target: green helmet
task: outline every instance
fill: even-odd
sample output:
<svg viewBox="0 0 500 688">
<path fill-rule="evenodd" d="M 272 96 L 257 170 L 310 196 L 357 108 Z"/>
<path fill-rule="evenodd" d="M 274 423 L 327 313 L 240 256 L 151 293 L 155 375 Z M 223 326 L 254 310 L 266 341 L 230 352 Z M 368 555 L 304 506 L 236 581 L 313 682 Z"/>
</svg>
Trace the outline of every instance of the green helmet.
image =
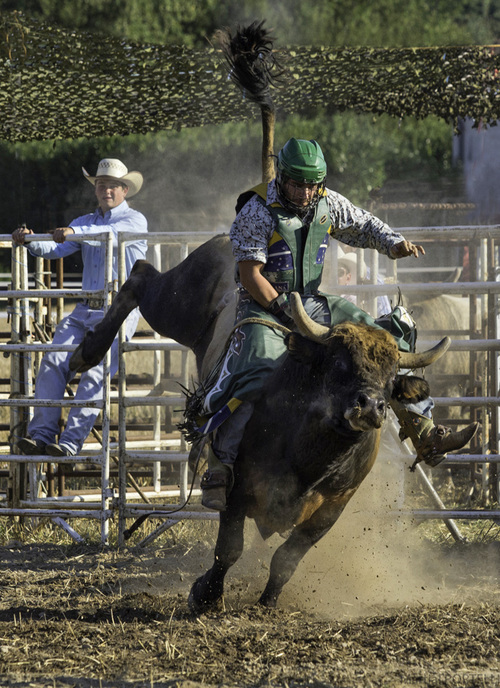
<svg viewBox="0 0 500 688">
<path fill-rule="evenodd" d="M 318 143 L 314 140 L 307 140 L 291 138 L 283 147 L 278 154 L 278 159 L 277 166 L 279 175 L 283 175 L 301 183 L 320 184 L 325 180 L 327 173 L 327 168 L 323 153 Z"/>
</svg>

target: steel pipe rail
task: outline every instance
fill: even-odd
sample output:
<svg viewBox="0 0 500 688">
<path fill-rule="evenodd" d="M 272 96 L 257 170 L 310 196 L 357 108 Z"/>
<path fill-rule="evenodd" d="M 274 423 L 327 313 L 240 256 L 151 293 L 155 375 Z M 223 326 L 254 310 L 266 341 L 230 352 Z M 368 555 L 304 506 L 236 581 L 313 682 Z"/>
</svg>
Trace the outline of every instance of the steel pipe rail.
<svg viewBox="0 0 500 688">
<path fill-rule="evenodd" d="M 0 344 L 0 351 L 4 352 L 25 353 L 31 353 L 51 351 L 62 351 L 71 352 L 78 348 L 74 345 L 58 345 L 41 343 L 25 344 Z"/>
<path fill-rule="evenodd" d="M 62 298 L 73 298 L 77 299 L 97 297 L 106 298 L 107 290 L 93 290 L 71 289 L 26 289 L 24 290 L 0 290 L 0 299 L 25 298 L 31 299 Z"/>
<path fill-rule="evenodd" d="M 360 294 L 373 296 L 398 294 L 400 291 L 404 294 L 434 294 L 438 295 L 447 294 L 456 294 L 465 296 L 486 294 L 489 293 L 496 294 L 500 293 L 500 282 L 495 282 L 482 281 L 478 282 L 455 282 L 445 283 L 441 282 L 421 284 L 413 283 L 358 284 L 354 285 L 344 286 L 329 287 L 329 291 L 333 294 L 340 295 L 348 292 L 349 294 L 356 295 Z"/>
<path fill-rule="evenodd" d="M 149 340 L 149 339 L 137 341 L 124 342 L 122 346 L 122 351 L 175 351 L 179 350 L 182 351 L 190 351 L 189 348 L 176 342 L 175 340 L 167 338 L 163 338 L 161 339 Z"/>
<path fill-rule="evenodd" d="M 438 465 L 445 466 L 455 463 L 459 464 L 470 463 L 500 463 L 500 455 L 496 454 L 457 454 L 449 453 L 444 461 Z M 413 453 L 411 458 L 415 459 L 416 455 Z"/>
<path fill-rule="evenodd" d="M 156 461 L 171 462 L 173 463 L 186 462 L 189 456 L 189 452 L 145 452 L 147 451 L 139 452 L 124 451 L 122 455 L 123 460 L 128 463 L 148 463 Z"/>
<path fill-rule="evenodd" d="M 96 501 L 96 494 L 94 495 L 92 500 L 85 501 L 83 500 L 79 502 L 66 499 L 62 499 L 56 502 L 56 498 L 45 498 L 36 502 L 37 506 L 36 508 L 44 512 L 49 511 L 55 507 L 72 513 L 77 510 L 82 511 L 82 506 L 83 504 L 86 510 L 90 510 L 94 512 L 103 509 L 100 500 L 100 495 L 97 497 L 99 501 Z M 33 502 L 30 500 L 21 500 L 20 507 L 28 509 L 33 507 Z"/>
<path fill-rule="evenodd" d="M 162 505 L 161 509 L 152 509 L 150 505 L 144 505 L 138 504 L 134 506 L 127 505 L 126 510 L 126 516 L 129 518 L 136 516 L 142 516 L 145 512 L 150 514 L 149 518 L 169 518 L 181 520 L 185 519 L 196 520 L 203 520 L 208 519 L 215 520 L 219 520 L 219 513 L 211 511 L 194 511 L 178 510 L 178 505 Z"/>
<path fill-rule="evenodd" d="M 185 402 L 185 397 L 181 395 L 160 397 L 156 396 L 148 396 L 144 397 L 132 396 L 127 396 L 123 395 L 122 400 L 123 406 L 126 408 L 137 406 L 160 406 L 165 407 L 179 405 L 183 406 Z"/>
<path fill-rule="evenodd" d="M 411 511 L 399 511 L 391 513 L 400 516 L 412 516 L 419 519 L 438 519 L 471 520 L 500 520 L 500 510 L 464 510 L 454 509 L 432 510 L 416 509 Z"/>
<path fill-rule="evenodd" d="M 97 408 L 102 409 L 105 402 L 101 400 L 91 401 L 84 401 L 76 400 L 70 397 L 55 401 L 46 399 L 38 399 L 24 397 L 13 399 L 3 399 L 0 405 L 8 407 L 64 407 L 87 408 Z"/>
<path fill-rule="evenodd" d="M 163 393 L 161 397 L 157 397 L 151 394 L 151 390 L 144 389 L 142 390 L 135 390 L 127 390 L 123 395 L 122 393 L 121 398 L 129 400 L 135 400 L 136 397 L 139 400 L 144 400 L 147 398 L 153 399 L 173 398 L 185 400 L 185 397 L 181 396 L 175 392 L 172 392 L 167 390 Z"/>
<path fill-rule="evenodd" d="M 500 351 L 500 340 L 496 339 L 470 339 L 452 340 L 448 351 L 463 352 L 477 352 Z M 433 346 L 438 343 L 439 339 L 433 340 L 418 339 L 418 350 L 424 350 Z"/>
<path fill-rule="evenodd" d="M 156 500 L 162 498 L 174 498 L 179 496 L 179 487 L 174 489 L 161 489 L 158 491 L 150 489 L 141 491 L 142 495 L 141 495 L 133 490 L 127 490 L 127 504 L 134 504 L 129 500 L 134 500 L 138 499 L 143 495 L 145 495 L 149 498 Z M 201 489 L 197 488 L 194 488 L 190 493 L 192 497 L 201 496 Z"/>
<path fill-rule="evenodd" d="M 0 516 L 35 517 L 44 517 L 55 516 L 63 518 L 103 518 L 107 520 L 113 517 L 113 512 L 111 509 L 103 511 L 85 510 L 66 510 L 54 509 L 32 508 L 6 508 L 0 507 Z"/>
<path fill-rule="evenodd" d="M 92 505 L 98 505 L 100 509 L 100 502 L 96 500 L 100 499 L 100 494 L 99 496 L 96 491 L 95 493 L 76 495 L 68 495 L 51 497 L 47 496 L 43 498 L 43 506 L 47 505 L 47 509 L 51 505 L 60 507 L 66 504 L 68 509 L 74 509 L 76 505 L 81 507 L 82 504 L 88 504 L 90 509 L 95 507 Z M 25 500 L 20 503 L 32 507 L 34 503 L 29 500 Z"/>
<path fill-rule="evenodd" d="M 464 241 L 472 244 L 474 240 L 485 239 L 500 239 L 500 225 L 457 225 L 455 226 L 436 226 L 423 228 L 419 227 L 403 227 L 397 228 L 397 231 L 405 235 L 411 236 L 412 241 L 425 239 L 434 241 L 443 240 L 447 242 L 454 241 Z"/>
<path fill-rule="evenodd" d="M 500 397 L 493 397 L 490 396 L 486 397 L 433 397 L 436 404 L 442 404 L 450 406 L 469 406 L 498 405 L 500 404 Z"/>
<path fill-rule="evenodd" d="M 157 449 L 164 450 L 169 447 L 179 447 L 181 444 L 180 440 L 176 439 L 160 439 L 155 441 L 154 439 L 146 439 L 144 440 L 131 440 L 127 441 L 127 447 L 132 448 L 143 448 L 148 449 L 155 448 L 157 452 L 159 450 Z M 110 449 L 115 450 L 119 448 L 119 442 L 110 442 Z"/>
<path fill-rule="evenodd" d="M 91 456 L 81 455 L 54 457 L 46 454 L 34 455 L 10 454 L 8 456 L 0 453 L 0 463 L 2 461 L 15 463 L 38 464 L 38 463 L 71 464 L 79 463 L 101 465 L 104 459 L 103 454 L 98 454 Z"/>
<path fill-rule="evenodd" d="M 471 455 L 464 454 L 456 455 L 449 453 L 446 459 L 441 465 L 461 464 L 476 463 L 500 463 L 499 455 L 495 454 L 469 454 Z"/>
<path fill-rule="evenodd" d="M 45 241 L 54 241 L 52 234 L 48 233 L 37 233 L 33 234 L 27 234 L 24 238 L 26 243 Z M 0 245 L 11 248 L 17 246 L 22 246 L 14 243 L 10 234 L 4 234 L 0 236 Z M 64 241 L 69 241 L 77 243 L 83 243 L 89 239 L 82 234 L 74 234 L 66 237 Z M 105 241 L 109 238 L 109 233 L 105 231 L 93 233 L 91 238 L 96 241 Z M 141 238 L 145 238 L 143 234 Z"/>
<path fill-rule="evenodd" d="M 199 231 L 191 233 L 190 232 L 148 232 L 147 237 L 148 244 L 154 244 L 179 245 L 189 247 L 199 245 L 210 239 L 227 233 L 221 232 Z M 144 239 L 144 233 L 124 232 L 120 234 L 119 240 L 123 244 L 132 241 Z"/>
</svg>

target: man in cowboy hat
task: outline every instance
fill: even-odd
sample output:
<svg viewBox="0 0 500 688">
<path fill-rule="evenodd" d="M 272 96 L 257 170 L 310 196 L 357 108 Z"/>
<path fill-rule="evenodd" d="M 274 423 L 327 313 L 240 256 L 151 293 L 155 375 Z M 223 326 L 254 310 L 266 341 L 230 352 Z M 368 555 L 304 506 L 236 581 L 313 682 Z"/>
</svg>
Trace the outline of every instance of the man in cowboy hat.
<svg viewBox="0 0 500 688">
<path fill-rule="evenodd" d="M 358 254 L 354 251 L 344 250 L 338 245 L 337 252 L 338 275 L 337 280 L 339 286 L 348 285 L 354 285 L 357 283 L 358 263 Z M 377 317 L 381 316 L 390 312 L 391 308 L 389 298 L 385 295 L 377 296 Z M 359 261 L 363 268 L 365 277 L 369 279 L 369 270 L 364 263 L 363 258 L 359 255 Z M 357 303 L 356 297 L 352 295 L 347 294 L 342 297 L 353 303 Z M 377 281 L 380 284 L 385 283 L 379 274 Z"/>
<path fill-rule="evenodd" d="M 65 257 L 81 250 L 83 263 L 82 290 L 96 290 L 105 288 L 105 242 L 91 240 L 92 235 L 108 231 L 113 235 L 113 247 L 117 247 L 117 235 L 121 232 L 147 233 L 147 220 L 142 214 L 129 206 L 126 199 L 138 193 L 142 186 L 143 176 L 137 171 L 130 172 L 120 160 L 107 158 L 100 161 L 95 176 L 90 176 L 82 167 L 84 176 L 94 187 L 98 205 L 95 212 L 76 218 L 66 227 L 60 227 L 50 231 L 54 241 L 26 242 L 28 250 L 32 255 L 49 259 Z M 96 408 L 71 408 L 66 425 L 57 442 L 61 409 L 57 407 L 36 407 L 28 428 L 29 436 L 17 439 L 18 448 L 25 454 L 46 454 L 52 456 L 72 456 L 79 453 L 85 440 L 92 429 L 99 412 Z M 103 317 L 104 299 L 84 299 L 78 303 L 72 313 L 63 319 L 55 331 L 53 343 L 60 345 L 78 345 L 89 330 L 93 330 Z M 46 352 L 42 360 L 35 384 L 35 398 L 57 400 L 63 398 L 66 386 L 75 375 L 69 368 L 70 351 Z M 74 398 L 80 401 L 94 401 L 102 398 L 103 365 L 99 364 L 82 375 Z M 125 258 L 127 278 L 136 260 L 146 258 L 147 240 L 136 240 L 126 245 Z M 140 314 L 135 310 L 128 317 L 126 323 L 126 340 L 130 339 L 134 334 Z M 24 244 L 26 235 L 34 234 L 31 229 L 17 228 L 11 236 L 16 244 Z M 116 338 L 111 348 L 111 376 L 116 373 L 118 366 L 118 342 Z M 72 235 L 83 235 L 90 238 L 81 243 L 69 240 Z M 117 279 L 117 265 L 113 260 L 113 279 Z"/>
</svg>

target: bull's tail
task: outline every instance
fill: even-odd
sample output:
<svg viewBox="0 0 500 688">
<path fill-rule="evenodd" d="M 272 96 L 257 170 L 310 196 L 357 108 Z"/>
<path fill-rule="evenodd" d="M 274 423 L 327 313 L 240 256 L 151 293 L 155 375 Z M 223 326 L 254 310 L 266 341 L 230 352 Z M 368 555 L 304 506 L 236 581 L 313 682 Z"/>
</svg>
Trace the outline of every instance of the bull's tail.
<svg viewBox="0 0 500 688">
<path fill-rule="evenodd" d="M 267 182 L 274 178 L 273 150 L 274 145 L 275 109 L 271 93 L 271 87 L 276 86 L 280 81 L 284 71 L 273 49 L 273 38 L 263 26 L 265 21 L 260 22 L 256 21 L 246 28 L 238 28 L 233 37 L 229 29 L 223 29 L 216 32 L 216 37 L 221 47 L 224 56 L 230 68 L 229 77 L 242 91 L 244 96 L 259 106 L 261 111 L 263 134 L 262 157 L 262 179 Z"/>
</svg>

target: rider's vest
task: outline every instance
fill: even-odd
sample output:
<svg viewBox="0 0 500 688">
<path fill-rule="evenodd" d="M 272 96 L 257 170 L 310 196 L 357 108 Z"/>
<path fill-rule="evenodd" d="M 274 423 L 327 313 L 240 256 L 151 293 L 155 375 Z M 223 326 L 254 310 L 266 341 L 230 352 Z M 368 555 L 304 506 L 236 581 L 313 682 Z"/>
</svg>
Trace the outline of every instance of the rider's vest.
<svg viewBox="0 0 500 688">
<path fill-rule="evenodd" d="M 326 249 L 329 243 L 330 217 L 326 197 L 322 196 L 317 204 L 311 224 L 304 225 L 300 218 L 277 202 L 269 205 L 266 203 L 267 193 L 267 183 L 262 183 L 239 197 L 237 208 L 241 208 L 250 197 L 255 194 L 257 198 L 269 211 L 274 221 L 274 231 L 268 245 L 268 258 L 262 273 L 278 292 L 298 291 L 305 294 L 316 292 L 320 284 Z"/>
</svg>

